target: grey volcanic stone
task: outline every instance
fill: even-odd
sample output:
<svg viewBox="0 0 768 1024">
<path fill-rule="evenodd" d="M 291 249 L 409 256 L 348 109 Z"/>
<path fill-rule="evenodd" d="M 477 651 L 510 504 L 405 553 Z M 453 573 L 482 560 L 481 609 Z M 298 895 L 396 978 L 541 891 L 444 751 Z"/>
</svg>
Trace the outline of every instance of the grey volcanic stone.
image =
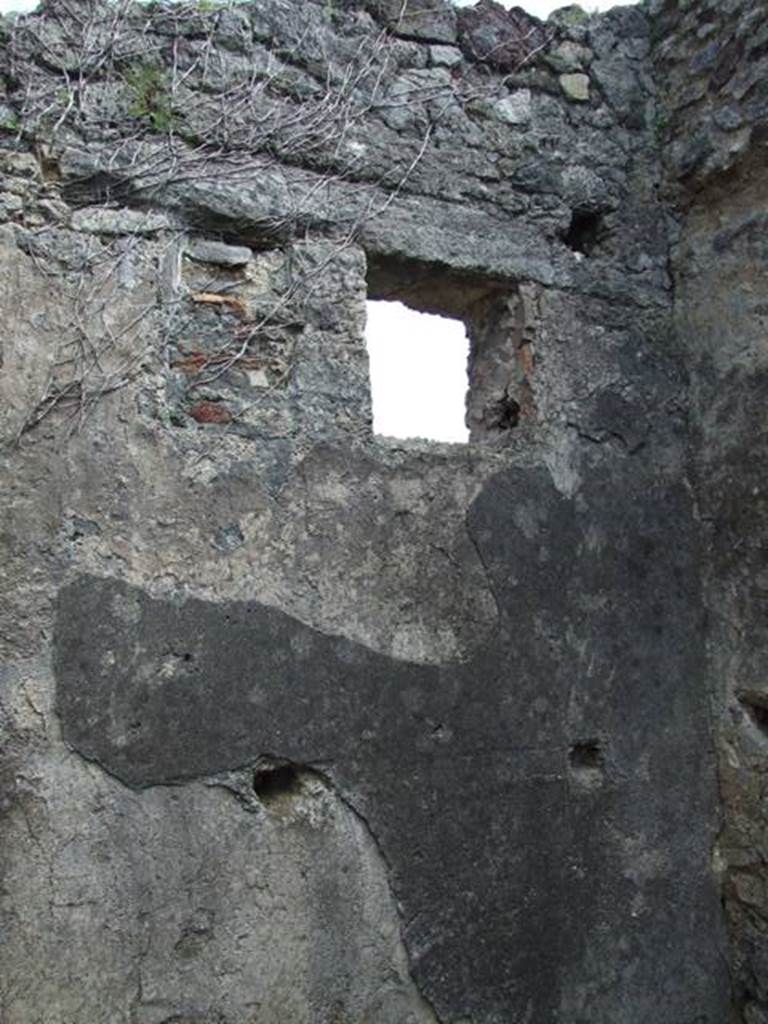
<svg viewBox="0 0 768 1024">
<path fill-rule="evenodd" d="M 514 125 L 524 125 L 529 124 L 532 116 L 531 101 L 531 95 L 529 90 L 525 89 L 516 92 L 498 101 L 495 105 L 495 111 L 499 119 Z"/>
<path fill-rule="evenodd" d="M 559 79 L 562 90 L 566 97 L 575 101 L 585 102 L 589 100 L 590 92 L 590 83 L 589 76 L 583 73 L 577 72 L 560 75 Z"/>
<path fill-rule="evenodd" d="M 480 0 L 472 7 L 463 7 L 459 13 L 459 42 L 466 56 L 472 59 L 483 62 L 501 71 L 514 72 L 524 65 L 529 55 L 544 44 L 547 37 L 544 29 L 538 19 L 532 17 L 519 7 L 506 9 L 494 0 Z"/>
<path fill-rule="evenodd" d="M 235 267 L 247 265 L 253 259 L 253 253 L 249 248 L 242 246 L 233 246 L 204 239 L 192 239 L 187 245 L 185 251 L 192 258 L 199 261 Z"/>
<path fill-rule="evenodd" d="M 398 35 L 418 40 L 442 44 L 454 44 L 456 40 L 456 13 L 453 8 L 442 0 L 411 0 L 406 5 L 400 0 L 368 0 L 367 5 L 376 18 L 383 22 Z"/>
<path fill-rule="evenodd" d="M 443 45 L 434 45 L 429 48 L 430 63 L 435 66 L 454 67 L 462 62 L 462 52 L 456 47 Z"/>
</svg>

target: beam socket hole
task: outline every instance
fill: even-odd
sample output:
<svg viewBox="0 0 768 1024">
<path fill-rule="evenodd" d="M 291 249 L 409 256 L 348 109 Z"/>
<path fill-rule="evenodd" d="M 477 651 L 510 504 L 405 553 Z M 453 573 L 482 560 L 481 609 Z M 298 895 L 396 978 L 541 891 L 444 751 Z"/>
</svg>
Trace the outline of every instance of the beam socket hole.
<svg viewBox="0 0 768 1024">
<path fill-rule="evenodd" d="M 589 739 L 574 743 L 571 747 L 569 753 L 569 763 L 572 776 L 576 781 L 585 786 L 590 787 L 600 784 L 603 778 L 604 770 L 604 755 L 599 739 Z"/>
<path fill-rule="evenodd" d="M 563 241 L 573 251 L 587 256 L 591 255 L 601 239 L 603 231 L 603 216 L 598 212 L 581 208 L 574 208 L 569 227 L 563 236 Z"/>
<path fill-rule="evenodd" d="M 258 798 L 267 805 L 283 797 L 296 795 L 300 791 L 301 781 L 299 773 L 295 766 L 288 764 L 283 764 L 272 767 L 256 769 L 253 776 L 253 789 Z"/>
<path fill-rule="evenodd" d="M 750 722 L 764 740 L 768 742 L 768 694 L 749 691 L 737 694 L 737 699 L 744 710 Z"/>
</svg>

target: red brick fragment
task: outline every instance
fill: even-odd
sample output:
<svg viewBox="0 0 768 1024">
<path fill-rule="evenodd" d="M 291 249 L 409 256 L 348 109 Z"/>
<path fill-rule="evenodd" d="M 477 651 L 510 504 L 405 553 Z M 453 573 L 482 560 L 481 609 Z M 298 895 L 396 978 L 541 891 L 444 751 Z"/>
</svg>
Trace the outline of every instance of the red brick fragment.
<svg viewBox="0 0 768 1024">
<path fill-rule="evenodd" d="M 190 411 L 191 416 L 199 423 L 206 423 L 223 424 L 231 422 L 233 417 L 231 412 L 224 404 L 207 401 L 200 401 L 194 405 Z"/>
</svg>

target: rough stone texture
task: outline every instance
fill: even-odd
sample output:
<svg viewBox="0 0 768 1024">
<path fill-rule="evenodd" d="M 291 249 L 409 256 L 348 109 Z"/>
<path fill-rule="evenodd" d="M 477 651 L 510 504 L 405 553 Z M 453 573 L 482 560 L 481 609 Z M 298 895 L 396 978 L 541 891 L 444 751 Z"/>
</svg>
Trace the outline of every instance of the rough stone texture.
<svg viewBox="0 0 768 1024">
<path fill-rule="evenodd" d="M 544 23 L 486 1 L 458 12 L 440 0 L 131 7 L 53 0 L 40 13 L 3 24 L 0 159 L 2 526 L 0 530 L 0 813 L 0 1017 L 9 1024 L 284 1024 L 553 1024 L 752 1024 L 768 1015 L 764 792 L 768 698 L 762 676 L 762 439 L 756 420 L 763 405 L 765 56 L 757 3 L 654 3 L 591 17 L 568 7 Z M 366 295 L 464 320 L 470 339 L 467 447 L 372 437 L 364 327 Z"/>
<path fill-rule="evenodd" d="M 685 204 L 710 179 L 732 170 L 744 157 L 757 157 L 765 143 L 768 114 L 768 96 L 764 75 L 767 33 L 764 12 L 759 5 L 731 0 L 719 4 L 706 0 L 687 5 L 654 1 L 654 24 L 657 40 L 653 55 L 664 87 L 657 125 L 664 142 L 663 151 L 669 182 L 683 182 L 678 201 Z"/>
<path fill-rule="evenodd" d="M 590 80 L 588 75 L 580 72 L 573 72 L 560 75 L 560 84 L 564 94 L 568 99 L 579 102 L 588 102 L 590 94 Z"/>
<path fill-rule="evenodd" d="M 768 201 L 765 156 L 768 121 L 768 28 L 760 6 L 731 2 L 701 3 L 685 10 L 666 3 L 656 13 L 658 80 L 666 84 L 662 108 L 669 191 L 681 209 L 672 255 L 677 287 L 677 329 L 691 372 L 690 400 L 695 493 L 702 540 L 703 591 L 707 618 L 707 674 L 716 732 L 722 806 L 722 826 L 715 852 L 731 939 L 734 992 L 739 1018 L 748 1022 L 768 1020 L 768 820 L 766 813 L 768 754 L 768 687 L 765 674 L 766 644 L 766 472 L 768 464 L 765 424 L 768 377 L 766 247 L 766 212 Z"/>
</svg>

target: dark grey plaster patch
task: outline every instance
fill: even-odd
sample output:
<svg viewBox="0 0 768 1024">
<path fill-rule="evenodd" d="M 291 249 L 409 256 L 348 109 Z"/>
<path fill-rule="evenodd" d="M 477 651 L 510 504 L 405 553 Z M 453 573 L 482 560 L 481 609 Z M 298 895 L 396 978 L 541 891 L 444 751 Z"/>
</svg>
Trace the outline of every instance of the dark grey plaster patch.
<svg viewBox="0 0 768 1024">
<path fill-rule="evenodd" d="M 563 498 L 543 470 L 503 472 L 487 484 L 469 512 L 468 527 L 488 572 L 501 609 L 497 633 L 470 663 L 427 667 L 390 658 L 341 637 L 325 635 L 272 608 L 248 602 L 162 601 L 117 580 L 82 577 L 60 592 L 55 642 L 58 712 L 67 744 L 133 787 L 208 776 L 257 762 L 260 755 L 323 774 L 365 819 L 387 862 L 414 978 L 442 1021 L 550 1023 L 555 1020 L 632 1024 L 723 1024 L 729 991 L 719 947 L 719 906 L 709 867 L 715 792 L 703 691 L 698 590 L 688 494 L 682 485 L 657 480 L 650 459 L 642 454 L 595 472 L 577 500 Z"/>
</svg>

